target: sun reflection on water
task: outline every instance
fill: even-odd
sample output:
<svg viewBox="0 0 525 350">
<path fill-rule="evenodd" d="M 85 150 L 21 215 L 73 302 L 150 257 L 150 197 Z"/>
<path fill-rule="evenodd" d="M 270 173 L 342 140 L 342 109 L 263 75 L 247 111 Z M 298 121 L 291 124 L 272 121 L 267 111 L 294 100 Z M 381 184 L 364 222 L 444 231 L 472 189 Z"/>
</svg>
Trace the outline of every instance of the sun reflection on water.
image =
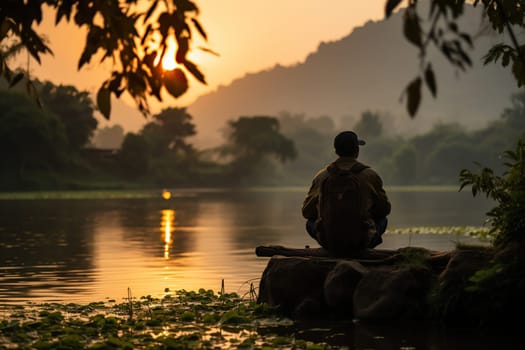
<svg viewBox="0 0 525 350">
<path fill-rule="evenodd" d="M 162 216 L 161 219 L 161 226 L 162 236 L 164 243 L 164 258 L 169 260 L 169 254 L 172 243 L 172 234 L 175 229 L 175 223 L 174 225 L 175 217 L 175 211 L 170 209 L 166 209 L 161 211 Z"/>
</svg>

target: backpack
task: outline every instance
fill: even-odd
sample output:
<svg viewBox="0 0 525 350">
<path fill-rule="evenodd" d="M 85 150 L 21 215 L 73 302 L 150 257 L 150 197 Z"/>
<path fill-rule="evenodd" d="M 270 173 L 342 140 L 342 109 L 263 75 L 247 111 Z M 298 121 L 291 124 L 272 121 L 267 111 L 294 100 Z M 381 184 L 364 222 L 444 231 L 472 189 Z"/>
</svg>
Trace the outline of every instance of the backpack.
<svg viewBox="0 0 525 350">
<path fill-rule="evenodd" d="M 328 175 L 322 182 L 319 200 L 319 218 L 316 223 L 316 229 L 318 233 L 319 243 L 332 254 L 336 256 L 344 256 L 366 248 L 368 244 L 368 225 L 366 219 L 366 205 L 364 192 L 367 184 L 362 181 L 358 174 L 369 166 L 357 162 L 351 169 L 345 170 L 338 167 L 333 163 L 327 167 Z"/>
</svg>

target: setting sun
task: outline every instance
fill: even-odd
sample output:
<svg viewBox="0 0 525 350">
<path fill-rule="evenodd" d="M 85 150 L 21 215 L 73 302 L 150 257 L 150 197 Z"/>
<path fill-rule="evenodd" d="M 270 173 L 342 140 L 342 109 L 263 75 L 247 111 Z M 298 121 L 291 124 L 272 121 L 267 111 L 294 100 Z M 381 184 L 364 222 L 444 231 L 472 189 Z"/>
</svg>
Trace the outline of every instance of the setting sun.
<svg viewBox="0 0 525 350">
<path fill-rule="evenodd" d="M 162 59 L 162 68 L 165 70 L 173 70 L 179 66 L 175 59 L 176 53 L 175 45 L 170 42 L 170 44 L 168 44 L 168 48 L 165 53 L 164 57 Z"/>
</svg>

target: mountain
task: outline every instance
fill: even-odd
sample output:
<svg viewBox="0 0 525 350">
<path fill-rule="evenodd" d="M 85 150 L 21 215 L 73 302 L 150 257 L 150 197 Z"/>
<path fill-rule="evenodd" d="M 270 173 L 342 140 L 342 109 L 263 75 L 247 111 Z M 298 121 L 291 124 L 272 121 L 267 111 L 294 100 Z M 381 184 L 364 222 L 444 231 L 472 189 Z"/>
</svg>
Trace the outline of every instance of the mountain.
<svg viewBox="0 0 525 350">
<path fill-rule="evenodd" d="M 475 39 L 473 50 L 468 51 L 474 66 L 465 72 L 458 72 L 436 52 L 429 53 L 438 84 L 438 96 L 435 100 L 425 87 L 422 103 L 416 118 L 410 119 L 406 111 L 405 103 L 400 100 L 405 87 L 418 73 L 419 67 L 416 48 L 407 42 L 402 33 L 402 13 L 397 13 L 387 20 L 369 22 L 339 40 L 320 44 L 316 52 L 311 53 L 302 63 L 286 67 L 278 65 L 265 71 L 249 74 L 196 99 L 188 108 L 197 126 L 198 136 L 196 143 L 201 146 L 212 146 L 223 142 L 221 131 L 228 120 L 253 115 L 277 115 L 281 112 L 304 113 L 307 117 L 330 116 L 335 120 L 339 128 L 351 128 L 354 121 L 366 110 L 376 111 L 390 116 L 385 127 L 398 134 L 413 134 L 427 130 L 439 122 L 458 122 L 471 129 L 485 126 L 487 122 L 498 118 L 503 108 L 508 105 L 511 94 L 518 90 L 509 70 L 493 64 L 484 67 L 482 59 L 488 48 L 500 40 L 496 35 L 481 35 Z M 479 8 L 467 8 L 459 27 L 470 33 L 478 32 L 482 22 Z"/>
</svg>

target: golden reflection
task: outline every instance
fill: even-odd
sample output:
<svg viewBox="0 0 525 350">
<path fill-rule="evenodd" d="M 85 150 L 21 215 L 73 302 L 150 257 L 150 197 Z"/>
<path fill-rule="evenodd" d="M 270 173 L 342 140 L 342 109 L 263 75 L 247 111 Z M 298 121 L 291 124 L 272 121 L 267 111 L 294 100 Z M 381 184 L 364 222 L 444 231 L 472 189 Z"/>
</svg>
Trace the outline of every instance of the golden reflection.
<svg viewBox="0 0 525 350">
<path fill-rule="evenodd" d="M 167 190 L 163 190 L 162 195 L 163 199 L 167 200 L 171 199 L 171 192 Z"/>
<path fill-rule="evenodd" d="M 169 260 L 169 253 L 172 243 L 172 234 L 175 228 L 174 222 L 175 220 L 175 211 L 173 210 L 166 209 L 162 211 L 161 226 L 163 241 L 164 239 L 164 258 Z"/>
</svg>

